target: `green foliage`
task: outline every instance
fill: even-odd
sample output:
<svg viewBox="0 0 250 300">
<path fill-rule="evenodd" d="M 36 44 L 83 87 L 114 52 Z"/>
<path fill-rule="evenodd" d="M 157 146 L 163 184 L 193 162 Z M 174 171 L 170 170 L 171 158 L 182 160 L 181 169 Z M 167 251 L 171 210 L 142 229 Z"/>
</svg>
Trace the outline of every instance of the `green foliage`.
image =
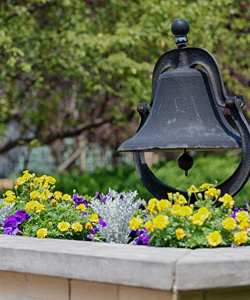
<svg viewBox="0 0 250 300">
<path fill-rule="evenodd" d="M 205 183 L 214 183 L 215 180 L 221 183 L 233 174 L 240 161 L 239 156 L 233 152 L 229 152 L 224 155 L 216 155 L 200 156 L 194 157 L 194 165 L 186 178 L 184 171 L 178 168 L 177 161 L 175 160 L 161 162 L 153 167 L 152 170 L 157 177 L 165 183 L 171 186 L 185 191 L 193 184 L 198 187 Z M 73 172 L 69 175 L 60 173 L 54 175 L 57 179 L 56 187 L 66 193 L 71 193 L 74 188 L 81 194 L 87 194 L 94 196 L 96 191 L 107 193 L 109 188 L 110 187 L 120 192 L 132 190 L 137 190 L 140 197 L 144 199 L 148 199 L 152 197 L 140 181 L 133 165 L 125 165 L 116 167 L 109 171 L 104 168 L 98 168 L 92 173 L 87 172 L 79 176 L 77 172 Z M 243 199 L 250 200 L 250 182 L 233 198 L 235 199 L 238 207 L 244 204 Z"/>
<path fill-rule="evenodd" d="M 19 2 L 7 0 L 1 3 L 0 17 L 1 21 L 0 40 L 0 74 L 2 90 L 0 112 L 0 123 L 6 125 L 11 120 L 16 119 L 21 137 L 25 137 L 32 130 L 34 135 L 31 139 L 24 138 L 24 143 L 36 138 L 40 143 L 51 144 L 55 139 L 67 136 L 76 136 L 83 130 L 94 129 L 86 137 L 114 149 L 135 130 L 135 125 L 132 121 L 136 106 L 140 103 L 149 102 L 151 91 L 151 77 L 155 62 L 163 53 L 176 47 L 170 28 L 173 21 L 178 18 L 186 18 L 190 24 L 189 46 L 204 47 L 213 53 L 221 68 L 226 89 L 229 94 L 242 94 L 249 99 L 250 58 L 246 54 L 249 48 L 250 16 L 250 1 L 216 0 L 187 0 L 165 1 L 153 0 L 112 1 L 102 0 L 92 1 L 64 0 L 60 1 L 48 0 L 28 0 Z M 18 144 L 13 142 L 0 150 L 5 151 Z M 1 133 L 7 127 L 1 124 Z M 98 131 L 96 127 L 103 127 Z"/>
</svg>

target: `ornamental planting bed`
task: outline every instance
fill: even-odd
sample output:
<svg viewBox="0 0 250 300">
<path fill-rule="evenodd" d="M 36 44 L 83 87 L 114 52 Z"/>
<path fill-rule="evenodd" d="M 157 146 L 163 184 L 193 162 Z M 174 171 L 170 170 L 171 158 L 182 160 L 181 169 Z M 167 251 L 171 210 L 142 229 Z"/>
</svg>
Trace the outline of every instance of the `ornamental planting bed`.
<svg viewBox="0 0 250 300">
<path fill-rule="evenodd" d="M 191 186 L 188 192 L 189 200 L 178 193 L 165 195 L 167 199 L 159 199 L 153 198 L 148 201 L 140 199 L 136 200 L 137 192 L 119 193 L 111 189 L 107 195 L 96 193 L 95 197 L 86 196 L 79 196 L 75 190 L 73 195 L 65 194 L 55 190 L 56 181 L 53 177 L 45 175 L 38 177 L 24 170 L 23 176 L 18 178 L 14 191 L 8 189 L 0 203 L 0 224 L 2 224 L 1 233 L 9 235 L 21 235 L 31 237 L 65 239 L 100 242 L 167 247 L 187 248 L 191 249 L 222 246 L 236 247 L 250 244 L 249 235 L 249 206 L 245 200 L 245 208 L 236 208 L 233 198 L 227 194 L 223 195 L 211 184 L 202 184 L 201 189 L 204 193 L 204 197 L 195 186 Z M 194 205 L 189 203 L 192 193 L 196 195 L 197 200 Z M 217 207 L 218 202 L 223 205 Z"/>
</svg>

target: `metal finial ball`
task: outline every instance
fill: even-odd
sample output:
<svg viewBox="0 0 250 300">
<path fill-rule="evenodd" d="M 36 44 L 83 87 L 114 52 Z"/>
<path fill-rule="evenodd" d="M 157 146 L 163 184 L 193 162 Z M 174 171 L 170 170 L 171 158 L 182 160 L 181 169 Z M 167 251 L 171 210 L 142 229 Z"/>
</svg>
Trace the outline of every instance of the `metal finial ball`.
<svg viewBox="0 0 250 300">
<path fill-rule="evenodd" d="M 189 24 L 186 20 L 182 19 L 176 19 L 172 24 L 171 29 L 173 34 L 176 35 L 187 35 L 189 31 L 190 27 L 189 28 Z"/>
</svg>

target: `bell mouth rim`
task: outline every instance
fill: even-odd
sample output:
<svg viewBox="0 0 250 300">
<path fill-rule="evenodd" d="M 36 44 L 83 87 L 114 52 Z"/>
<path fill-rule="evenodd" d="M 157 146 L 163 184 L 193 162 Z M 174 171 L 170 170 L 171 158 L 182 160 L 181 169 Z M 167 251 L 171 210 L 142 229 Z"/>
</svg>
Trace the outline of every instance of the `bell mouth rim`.
<svg viewBox="0 0 250 300">
<path fill-rule="evenodd" d="M 222 147 L 210 147 L 212 148 L 206 147 L 193 148 L 185 147 L 166 148 L 159 148 L 141 149 L 120 149 L 120 147 L 116 150 L 119 152 L 181 152 L 185 150 L 188 152 L 193 151 L 200 151 L 198 152 L 205 151 L 220 151 L 233 150 L 242 149 L 241 145 L 237 147 L 232 147 L 228 148 Z"/>
</svg>

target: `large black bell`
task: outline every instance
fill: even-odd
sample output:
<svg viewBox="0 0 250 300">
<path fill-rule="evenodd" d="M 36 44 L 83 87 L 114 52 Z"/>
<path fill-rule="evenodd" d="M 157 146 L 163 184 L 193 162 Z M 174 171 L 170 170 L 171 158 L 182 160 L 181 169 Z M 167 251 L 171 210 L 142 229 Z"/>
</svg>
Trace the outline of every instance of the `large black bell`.
<svg viewBox="0 0 250 300">
<path fill-rule="evenodd" d="M 159 76 L 154 100 L 147 119 L 145 123 L 134 137 L 126 141 L 119 147 L 118 151 L 160 151 L 188 149 L 193 150 L 232 149 L 241 147 L 241 140 L 239 135 L 228 123 L 222 113 L 219 106 L 216 102 L 208 73 L 204 71 L 190 68 L 179 68 L 167 71 Z"/>
<path fill-rule="evenodd" d="M 156 63 L 153 73 L 151 102 L 147 104 L 140 104 L 137 109 L 141 117 L 141 123 L 135 136 L 124 142 L 117 151 L 129 151 L 133 152 L 135 168 L 140 179 L 149 192 L 159 199 L 165 199 L 169 192 L 178 192 L 188 198 L 187 192 L 178 190 L 160 181 L 149 168 L 145 159 L 144 151 L 179 151 L 184 150 L 184 154 L 178 160 L 179 167 L 184 170 L 186 175 L 193 164 L 193 159 L 185 151 L 190 150 L 205 150 L 242 148 L 242 158 L 238 167 L 232 175 L 217 187 L 223 194 L 227 193 L 233 196 L 241 190 L 250 176 L 250 127 L 245 118 L 242 110 L 245 102 L 243 96 L 227 96 L 223 83 L 219 67 L 214 57 L 207 50 L 196 47 L 187 48 L 189 27 L 188 22 L 182 19 L 174 20 L 171 28 L 175 38 L 175 42 L 178 48 L 164 53 Z M 240 135 L 229 125 L 222 113 L 220 107 L 229 109 L 231 116 L 239 131 Z M 206 71 L 195 69 L 198 64 Z M 195 201 L 196 196 L 192 195 L 191 202 Z"/>
</svg>

